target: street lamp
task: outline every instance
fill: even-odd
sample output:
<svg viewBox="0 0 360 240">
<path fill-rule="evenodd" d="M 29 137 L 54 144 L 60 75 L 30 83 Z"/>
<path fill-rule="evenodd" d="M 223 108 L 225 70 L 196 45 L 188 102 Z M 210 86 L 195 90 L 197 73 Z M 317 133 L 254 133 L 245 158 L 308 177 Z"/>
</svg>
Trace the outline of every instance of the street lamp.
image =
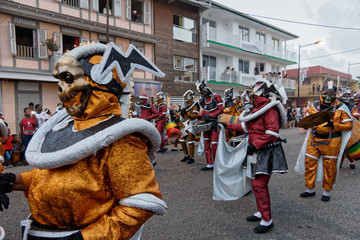
<svg viewBox="0 0 360 240">
<path fill-rule="evenodd" d="M 318 40 L 320 41 L 317 41 L 313 43 L 302 45 L 299 44 L 298 55 L 298 90 L 297 105 L 300 106 L 300 49 L 308 46 L 319 44 L 325 42 L 322 40 Z"/>
<path fill-rule="evenodd" d="M 350 89 L 350 78 L 349 80 L 350 76 L 349 77 L 350 74 L 350 67 L 351 65 L 355 65 L 360 64 L 360 63 L 348 63 L 348 86 Z"/>
</svg>

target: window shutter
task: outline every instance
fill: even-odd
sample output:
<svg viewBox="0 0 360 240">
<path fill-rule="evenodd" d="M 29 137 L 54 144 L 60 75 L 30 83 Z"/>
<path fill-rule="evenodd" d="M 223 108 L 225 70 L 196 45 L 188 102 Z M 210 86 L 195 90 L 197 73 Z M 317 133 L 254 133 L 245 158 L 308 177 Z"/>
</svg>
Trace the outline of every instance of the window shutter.
<svg viewBox="0 0 360 240">
<path fill-rule="evenodd" d="M 129 20 L 131 20 L 131 0 L 126 0 L 126 18 Z"/>
<path fill-rule="evenodd" d="M 39 59 L 47 59 L 48 55 L 47 46 L 42 44 L 45 43 L 45 42 L 47 38 L 47 30 L 43 29 L 39 29 L 38 31 L 37 29 L 38 41 L 38 55 Z"/>
<path fill-rule="evenodd" d="M 87 38 L 81 38 L 80 42 L 83 44 L 91 43 L 90 42 L 88 38 Z"/>
<path fill-rule="evenodd" d="M 58 47 L 58 51 L 54 54 L 55 60 L 55 62 L 61 58 L 63 54 L 63 49 L 62 38 L 62 34 L 60 33 L 54 33 L 54 39 L 56 43 L 56 44 Z"/>
<path fill-rule="evenodd" d="M 121 0 L 114 0 L 114 16 L 117 17 L 121 17 Z"/>
<path fill-rule="evenodd" d="M 80 0 L 80 8 L 87 9 L 89 9 L 89 0 Z"/>
<path fill-rule="evenodd" d="M 144 2 L 144 24 L 149 25 L 151 22 L 151 6 L 150 4 L 152 3 L 148 2 Z"/>
<path fill-rule="evenodd" d="M 101 0 L 92 0 L 92 7 L 93 11 L 99 12 L 99 1 Z"/>
<path fill-rule="evenodd" d="M 17 55 L 16 46 L 16 38 L 15 25 L 9 22 L 9 28 L 10 44 L 10 50 L 11 54 L 15 56 Z"/>
</svg>

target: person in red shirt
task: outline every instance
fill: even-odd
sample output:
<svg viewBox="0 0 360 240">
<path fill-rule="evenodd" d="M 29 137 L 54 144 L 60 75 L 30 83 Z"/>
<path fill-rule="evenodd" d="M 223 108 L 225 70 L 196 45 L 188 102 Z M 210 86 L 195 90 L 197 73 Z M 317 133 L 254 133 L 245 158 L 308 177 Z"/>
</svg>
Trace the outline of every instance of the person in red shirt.
<svg viewBox="0 0 360 240">
<path fill-rule="evenodd" d="M 37 126 L 38 128 L 38 121 L 36 117 L 29 108 L 25 108 L 24 110 L 25 118 L 22 119 L 19 124 L 20 127 L 19 132 L 20 143 L 24 145 L 26 149 L 31 139 L 35 133 L 36 129 Z"/>
<path fill-rule="evenodd" d="M 12 153 L 13 143 L 12 145 L 13 137 L 14 136 L 10 135 L 10 130 L 8 127 L 8 136 L 2 139 L 1 142 L 3 146 L 4 150 L 4 153 L 5 165 L 9 165 L 10 163 Z"/>
<path fill-rule="evenodd" d="M 223 113 L 223 103 L 220 95 L 214 94 L 211 89 L 206 86 L 203 79 L 203 81 L 197 84 L 197 89 L 201 95 L 200 98 L 199 103 L 202 110 L 202 119 L 206 122 L 211 124 L 211 130 L 203 132 L 204 140 L 204 149 L 207 161 L 207 166 L 201 169 L 202 171 L 213 170 L 213 160 L 215 160 L 216 153 L 218 141 L 218 132 L 217 119 L 219 115 Z"/>
<path fill-rule="evenodd" d="M 284 152 L 281 143 L 283 141 L 280 137 L 279 131 L 280 127 L 285 127 L 287 120 L 286 112 L 281 102 L 275 99 L 278 97 L 284 98 L 273 84 L 266 80 L 258 80 L 252 86 L 251 101 L 252 107 L 245 110 L 240 117 L 240 123 L 218 123 L 225 126 L 226 130 L 239 132 L 248 134 L 247 162 L 248 161 L 247 167 L 251 167 L 252 186 L 256 200 L 258 212 L 246 218 L 249 222 L 261 221 L 259 225 L 253 229 L 255 233 L 265 233 L 274 226 L 272 221 L 270 203 L 270 196 L 268 188 L 270 177 L 273 172 L 282 173 L 286 173 L 288 169 Z"/>
</svg>

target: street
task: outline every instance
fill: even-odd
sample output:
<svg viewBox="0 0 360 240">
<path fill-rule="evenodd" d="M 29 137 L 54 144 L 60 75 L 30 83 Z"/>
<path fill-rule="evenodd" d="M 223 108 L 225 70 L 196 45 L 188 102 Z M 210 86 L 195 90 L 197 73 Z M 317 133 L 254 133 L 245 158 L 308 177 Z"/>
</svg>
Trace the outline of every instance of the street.
<svg viewBox="0 0 360 240">
<path fill-rule="evenodd" d="M 168 213 L 163 216 L 154 216 L 145 224 L 142 240 L 193 239 L 261 239 L 265 238 L 270 239 L 359 239 L 360 206 L 358 202 L 360 195 L 360 163 L 355 170 L 351 170 L 346 158 L 328 203 L 320 201 L 322 193 L 321 183 L 316 184 L 316 196 L 304 199 L 298 195 L 305 190 L 303 176 L 293 170 L 305 133 L 300 133 L 298 128 L 293 129 L 282 129 L 280 133 L 282 137 L 287 139 L 287 143 L 283 145 L 287 158 L 289 170 L 287 174 L 273 174 L 269 184 L 271 198 L 272 216 L 275 227 L 264 235 L 258 235 L 253 232 L 253 228 L 259 223 L 247 223 L 245 218 L 257 211 L 253 193 L 235 201 L 221 202 L 212 200 L 212 171 L 204 172 L 199 170 L 206 164 L 205 157 L 196 156 L 194 164 L 189 165 L 180 161 L 183 157 L 183 151 L 171 152 L 172 146 L 168 146 L 168 152 L 164 154 L 157 154 L 156 177 L 165 201 L 168 206 Z M 29 211 L 27 202 L 22 193 L 18 192 L 9 193 L 10 201 L 9 209 L 2 212 L 0 224 L 6 231 L 6 239 L 20 239 L 21 233 L 19 221 L 27 218 Z M 31 170 L 31 166 L 6 169 L 7 171 L 16 173 Z"/>
</svg>

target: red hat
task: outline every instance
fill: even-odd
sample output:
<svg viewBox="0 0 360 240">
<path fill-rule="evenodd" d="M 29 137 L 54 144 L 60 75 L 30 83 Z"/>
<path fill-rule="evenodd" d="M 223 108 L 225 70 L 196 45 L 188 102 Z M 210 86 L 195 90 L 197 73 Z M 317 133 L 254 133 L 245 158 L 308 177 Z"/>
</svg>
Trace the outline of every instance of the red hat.
<svg viewBox="0 0 360 240">
<path fill-rule="evenodd" d="M 147 95 L 146 94 L 142 94 L 142 96 L 141 94 L 139 98 L 142 99 L 147 99 L 148 100 L 149 99 Z"/>
</svg>

